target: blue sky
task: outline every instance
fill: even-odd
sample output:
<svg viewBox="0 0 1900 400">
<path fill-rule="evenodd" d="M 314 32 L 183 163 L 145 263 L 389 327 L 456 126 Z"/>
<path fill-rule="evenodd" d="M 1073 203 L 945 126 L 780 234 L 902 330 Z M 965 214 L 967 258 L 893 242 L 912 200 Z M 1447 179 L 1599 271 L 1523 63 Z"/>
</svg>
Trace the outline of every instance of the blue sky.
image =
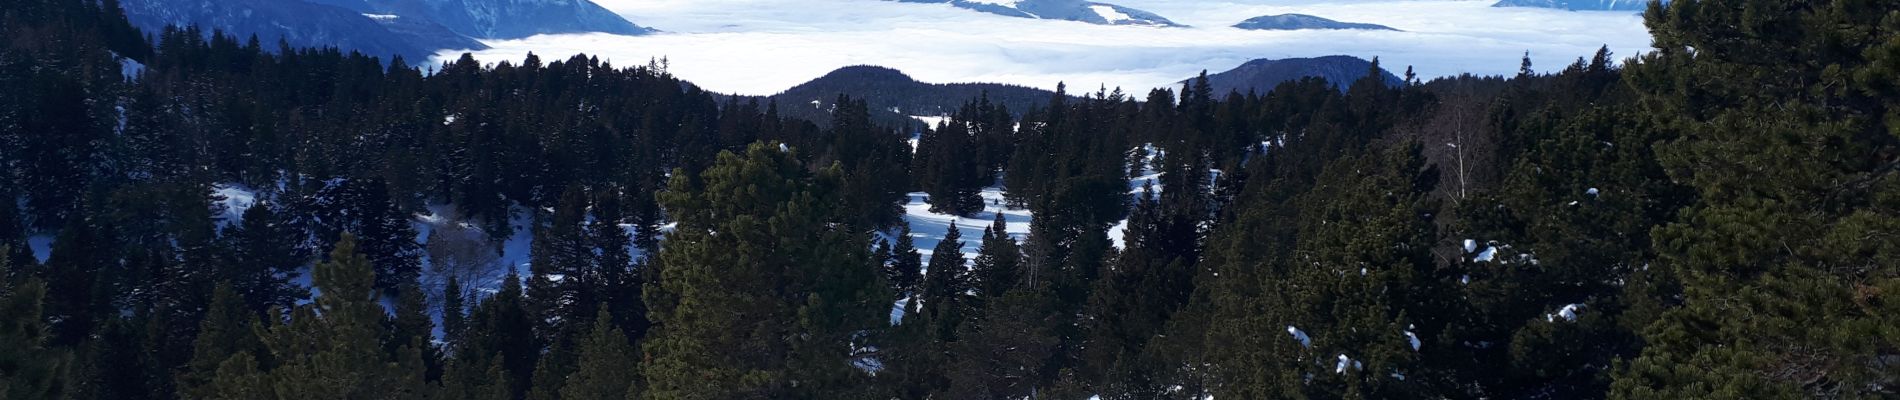
<svg viewBox="0 0 1900 400">
<path fill-rule="evenodd" d="M 1071 88 L 1120 87 L 1137 93 L 1206 71 L 1219 72 L 1256 58 L 1306 57 L 1339 54 L 1380 58 L 1390 70 L 1401 71 L 1409 64 L 1425 77 L 1461 74 L 1513 74 L 1526 50 L 1541 71 L 1558 69 L 1606 44 L 1622 58 L 1648 49 L 1649 38 L 1638 15 L 1628 12 L 1580 12 L 1518 8 L 1491 8 L 1488 0 L 1384 0 L 1314 1 L 1292 0 L 1127 0 L 1110 2 L 1157 13 L 1191 28 L 1100 26 L 1076 22 L 1032 20 L 991 15 L 942 5 L 863 0 L 595 0 L 636 23 L 666 32 L 636 37 L 599 34 L 549 35 L 517 40 L 486 42 L 493 48 L 476 54 L 483 61 L 519 60 L 531 51 L 548 60 L 586 52 L 623 65 L 645 64 L 651 58 L 668 57 L 673 73 L 711 90 L 754 95 L 775 93 L 843 66 L 865 64 L 895 67 L 927 82 L 998 82 L 1048 88 L 1065 81 Z M 1344 21 L 1384 24 L 1406 32 L 1354 31 L 1263 32 L 1234 29 L 1230 25 L 1257 15 L 1303 13 Z M 461 50 L 444 50 L 443 57 L 459 55 Z"/>
</svg>

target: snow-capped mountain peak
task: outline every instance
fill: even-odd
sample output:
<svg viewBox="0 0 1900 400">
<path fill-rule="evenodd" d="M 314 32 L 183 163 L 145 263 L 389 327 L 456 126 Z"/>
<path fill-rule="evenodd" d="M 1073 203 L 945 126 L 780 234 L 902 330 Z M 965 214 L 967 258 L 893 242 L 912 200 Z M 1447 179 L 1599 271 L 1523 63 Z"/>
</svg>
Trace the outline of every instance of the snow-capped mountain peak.
<svg viewBox="0 0 1900 400">
<path fill-rule="evenodd" d="M 948 4 L 955 7 L 1005 16 L 1036 19 L 1064 20 L 1106 25 L 1181 26 L 1163 17 L 1147 11 L 1112 4 L 1078 0 L 893 0 L 898 2 Z"/>
</svg>

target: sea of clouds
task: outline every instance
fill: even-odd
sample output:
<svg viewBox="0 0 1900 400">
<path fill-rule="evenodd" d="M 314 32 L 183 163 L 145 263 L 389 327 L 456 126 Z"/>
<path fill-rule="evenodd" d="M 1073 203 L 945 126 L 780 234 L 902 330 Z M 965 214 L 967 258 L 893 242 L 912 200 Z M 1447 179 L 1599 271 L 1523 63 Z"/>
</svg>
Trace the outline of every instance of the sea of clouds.
<svg viewBox="0 0 1900 400">
<path fill-rule="evenodd" d="M 1526 8 L 1491 8 L 1491 0 L 1358 0 L 1336 1 L 1286 0 L 1106 0 L 1112 3 L 1150 11 L 1191 27 L 1173 28 L 1092 25 L 1078 22 L 1013 18 L 959 9 L 943 4 L 898 3 L 879 0 L 594 0 L 637 24 L 665 31 L 640 37 L 599 34 L 545 35 L 516 40 L 486 41 L 491 49 L 473 53 L 484 62 L 522 59 L 531 51 L 547 61 L 583 52 L 622 65 L 643 65 L 656 58 L 667 58 L 672 73 L 713 91 L 754 95 L 773 94 L 847 65 L 878 65 L 900 69 L 925 82 L 995 82 L 1049 88 L 1065 81 L 1073 91 L 1120 87 L 1134 93 L 1174 83 L 1205 70 L 1218 73 L 1257 58 L 1309 57 L 1340 54 L 1379 59 L 1396 74 L 1411 65 L 1422 78 L 1470 73 L 1485 75 L 1514 74 L 1527 51 L 1540 71 L 1554 71 L 1606 45 L 1621 58 L 1647 50 L 1651 41 L 1639 15 L 1628 12 L 1579 12 Z M 1301 12 L 1342 21 L 1387 25 L 1404 31 L 1249 31 L 1229 27 L 1252 16 Z M 465 50 L 442 50 L 437 61 L 456 58 Z"/>
</svg>

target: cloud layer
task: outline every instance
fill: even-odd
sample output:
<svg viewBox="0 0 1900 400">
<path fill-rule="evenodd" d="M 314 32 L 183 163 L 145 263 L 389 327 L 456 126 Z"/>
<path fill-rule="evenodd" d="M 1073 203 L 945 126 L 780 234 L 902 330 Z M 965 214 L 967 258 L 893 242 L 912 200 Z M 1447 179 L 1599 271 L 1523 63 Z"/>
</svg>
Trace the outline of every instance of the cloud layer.
<svg viewBox="0 0 1900 400">
<path fill-rule="evenodd" d="M 1155 12 L 1192 28 L 1093 25 L 1079 22 L 1020 19 L 968 11 L 941 4 L 900 3 L 877 0 L 595 0 L 636 23 L 666 31 L 645 37 L 595 34 L 537 36 L 524 39 L 486 42 L 493 48 L 474 54 L 485 62 L 521 59 L 531 51 L 548 60 L 585 52 L 622 65 L 644 64 L 654 58 L 668 58 L 673 73 L 714 91 L 758 95 L 775 93 L 843 66 L 869 64 L 898 68 L 926 82 L 999 82 L 1053 89 L 1059 81 L 1084 91 L 1103 86 L 1137 92 L 1171 83 L 1205 70 L 1219 72 L 1256 58 L 1306 57 L 1339 54 L 1380 58 L 1390 70 L 1413 66 L 1421 76 L 1515 73 L 1521 56 L 1528 50 L 1540 70 L 1555 70 L 1606 45 L 1623 56 L 1647 50 L 1650 40 L 1639 16 L 1626 12 L 1590 12 L 1488 7 L 1490 1 L 1121 0 L 1115 3 Z M 1299 12 L 1344 21 L 1382 24 L 1406 31 L 1246 31 L 1228 26 L 1253 16 Z M 440 57 L 460 56 L 461 50 L 444 50 Z"/>
</svg>

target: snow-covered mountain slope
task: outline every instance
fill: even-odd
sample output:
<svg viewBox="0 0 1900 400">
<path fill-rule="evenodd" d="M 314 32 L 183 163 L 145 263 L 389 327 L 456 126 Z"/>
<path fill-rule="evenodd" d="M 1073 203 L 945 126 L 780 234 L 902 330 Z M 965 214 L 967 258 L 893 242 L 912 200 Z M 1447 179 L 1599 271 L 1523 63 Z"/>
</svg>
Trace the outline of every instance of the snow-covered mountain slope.
<svg viewBox="0 0 1900 400">
<path fill-rule="evenodd" d="M 1581 11 L 1639 11 L 1646 10 L 1650 0 L 1502 0 L 1493 5 L 1493 7 L 1524 7 L 1547 8 Z"/>
<path fill-rule="evenodd" d="M 436 50 L 448 48 L 483 49 L 482 43 L 423 21 L 405 21 L 398 18 L 372 19 L 360 11 L 328 4 L 320 4 L 299 0 L 252 1 L 248 0 L 208 0 L 186 1 L 164 0 L 122 0 L 121 4 L 131 23 L 154 35 L 168 25 L 182 26 L 195 25 L 206 31 L 217 30 L 243 38 L 254 35 L 269 48 L 280 40 L 299 47 L 335 47 L 380 56 L 402 55 L 412 60 L 424 60 Z"/>
<path fill-rule="evenodd" d="M 1076 0 L 894 0 L 899 2 L 920 3 L 942 3 L 961 8 L 1001 15 L 1022 18 L 1064 20 L 1106 25 L 1181 26 L 1154 13 L 1113 4 Z"/>
<path fill-rule="evenodd" d="M 1232 26 L 1236 28 L 1254 30 L 1398 30 L 1387 26 L 1374 24 L 1342 22 L 1317 16 L 1302 14 L 1280 14 L 1255 17 Z"/>
<path fill-rule="evenodd" d="M 145 31 L 156 32 L 168 25 L 196 25 L 206 31 L 219 30 L 242 38 L 255 35 L 270 48 L 280 39 L 298 47 L 336 47 L 378 56 L 400 55 L 419 63 L 443 49 L 486 49 L 476 38 L 510 39 L 552 33 L 601 32 L 628 35 L 648 33 L 653 31 L 636 25 L 588 0 L 145 0 L 121 0 L 129 20 Z"/>
<path fill-rule="evenodd" d="M 1337 55 L 1313 58 L 1263 59 L 1254 60 L 1228 71 L 1209 75 L 1209 82 L 1218 97 L 1230 92 L 1252 92 L 1264 94 L 1284 82 L 1310 77 L 1322 78 L 1343 90 L 1367 75 L 1372 65 L 1370 61 L 1350 56 Z M 1389 72 L 1382 70 L 1381 74 L 1388 85 L 1397 85 L 1402 81 Z"/>
<path fill-rule="evenodd" d="M 379 13 L 427 19 L 458 33 L 472 37 L 487 39 L 511 39 L 543 34 L 595 32 L 629 35 L 649 34 L 652 30 L 634 24 L 589 0 L 321 0 L 326 1 L 365 3 Z"/>
</svg>

